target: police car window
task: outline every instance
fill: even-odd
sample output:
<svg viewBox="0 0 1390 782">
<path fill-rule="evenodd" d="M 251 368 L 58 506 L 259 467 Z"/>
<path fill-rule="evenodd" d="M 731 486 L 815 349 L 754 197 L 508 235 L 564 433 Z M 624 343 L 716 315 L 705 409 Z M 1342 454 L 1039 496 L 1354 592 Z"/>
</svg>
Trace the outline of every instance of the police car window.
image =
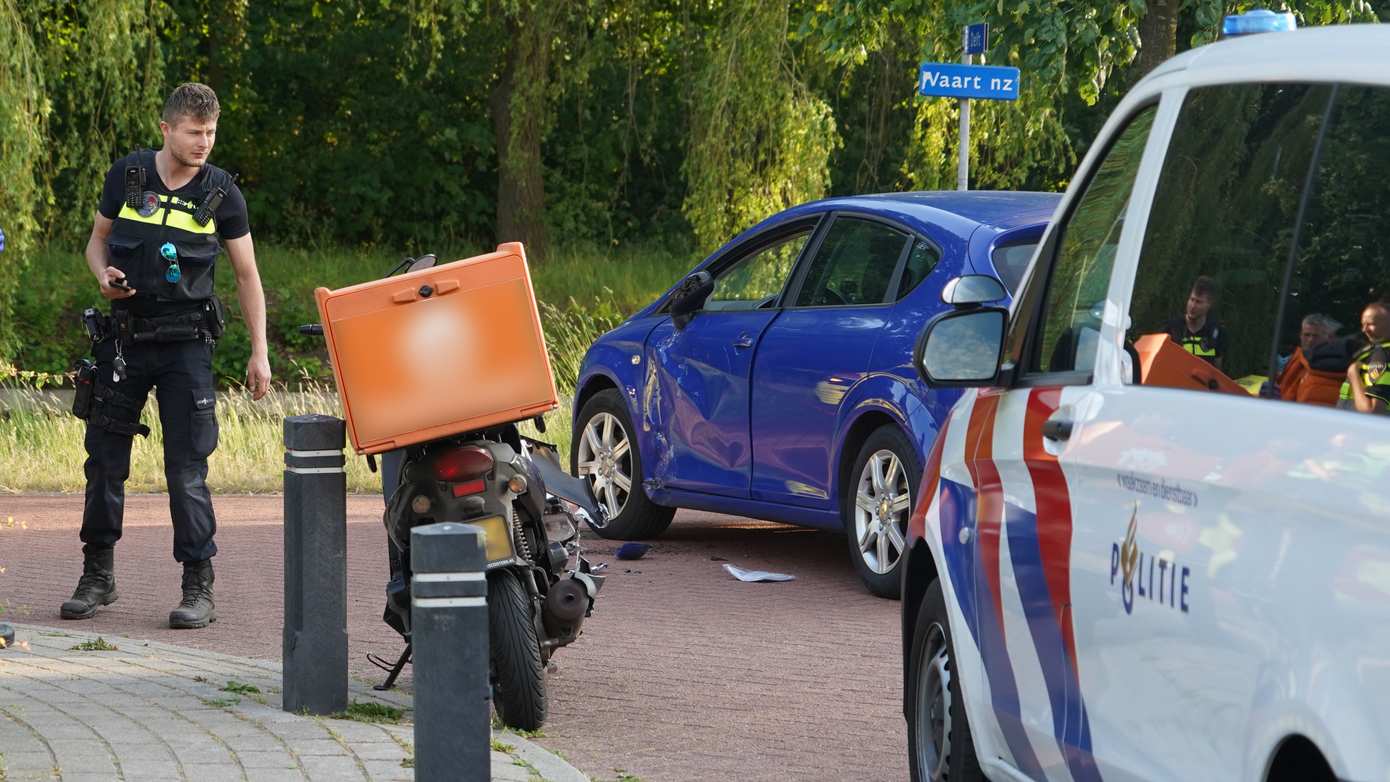
<svg viewBox="0 0 1390 782">
<path fill-rule="evenodd" d="M 803 231 L 777 241 L 736 262 L 733 266 L 720 272 L 715 280 L 714 289 L 704 305 L 704 310 L 752 309 L 772 303 L 781 292 L 802 250 L 810 237 L 812 230 L 809 226 Z"/>
<path fill-rule="evenodd" d="M 1158 184 L 1132 296 L 1130 337 L 1140 383 L 1384 412 L 1390 393 L 1390 376 L 1377 371 L 1377 350 L 1390 350 L 1390 309 L 1376 304 L 1390 292 L 1390 233 L 1384 230 L 1385 215 L 1390 214 L 1390 90 L 1354 85 L 1268 83 L 1214 86 L 1190 91 L 1180 112 Z M 1347 370 L 1354 363 L 1360 368 L 1361 394 L 1353 390 Z"/>
<path fill-rule="evenodd" d="M 795 302 L 800 307 L 835 306 L 879 304 L 883 302 L 908 238 L 907 234 L 882 223 L 839 216 L 831 224 L 810 265 Z"/>
<path fill-rule="evenodd" d="M 1131 192 L 1157 108 L 1151 105 L 1135 116 L 1115 140 L 1072 211 L 1064 221 L 1040 319 L 1042 326 L 1029 367 L 1030 372 L 1059 372 L 1088 371 L 1093 365 L 1102 309 Z"/>
</svg>

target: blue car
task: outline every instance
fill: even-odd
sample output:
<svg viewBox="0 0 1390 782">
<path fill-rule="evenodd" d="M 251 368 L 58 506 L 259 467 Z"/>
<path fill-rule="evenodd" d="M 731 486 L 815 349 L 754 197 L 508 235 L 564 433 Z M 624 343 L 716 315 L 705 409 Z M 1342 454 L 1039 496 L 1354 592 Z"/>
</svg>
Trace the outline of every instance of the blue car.
<svg viewBox="0 0 1390 782">
<path fill-rule="evenodd" d="M 915 502 L 925 457 L 959 391 L 929 387 L 919 379 L 913 361 L 917 338 L 928 321 L 944 310 L 943 287 L 956 276 L 985 275 L 1003 283 L 997 290 L 1004 304 L 1019 282 L 1059 198 L 1056 194 L 1009 192 L 924 192 L 833 198 L 790 208 L 745 231 L 711 255 L 671 290 L 593 343 L 582 362 L 574 405 L 572 471 L 587 478 L 609 517 L 598 533 L 616 539 L 646 539 L 662 534 L 681 507 L 846 531 L 851 559 L 869 589 L 879 595 L 896 598 L 908 516 Z"/>
</svg>

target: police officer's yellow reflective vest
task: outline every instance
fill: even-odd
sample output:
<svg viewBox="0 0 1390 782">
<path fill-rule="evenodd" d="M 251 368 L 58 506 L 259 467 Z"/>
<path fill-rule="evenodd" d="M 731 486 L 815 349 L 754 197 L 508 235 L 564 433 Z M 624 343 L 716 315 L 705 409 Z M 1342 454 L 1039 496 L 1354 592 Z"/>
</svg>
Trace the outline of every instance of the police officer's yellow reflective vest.
<svg viewBox="0 0 1390 782">
<path fill-rule="evenodd" d="M 1390 369 L 1386 366 L 1390 358 L 1390 339 L 1379 343 L 1366 346 L 1354 356 L 1352 362 L 1360 373 L 1363 387 L 1367 395 L 1380 401 L 1377 412 L 1383 414 L 1390 413 Z M 1349 382 L 1344 382 L 1341 387 L 1339 407 L 1354 407 L 1353 393 Z"/>
<path fill-rule="evenodd" d="M 203 190 L 196 202 L 148 189 L 146 183 L 155 173 L 155 153 L 149 149 L 134 154 L 125 172 L 125 199 L 107 240 L 112 265 L 125 273 L 128 285 L 138 291 L 134 298 L 136 305 L 183 304 L 209 300 L 214 294 L 214 262 L 221 251 L 214 214 L 218 204 L 231 188 L 233 181 L 230 175 L 221 169 L 206 163 L 202 174 Z"/>
<path fill-rule="evenodd" d="M 1188 335 L 1184 337 L 1180 343 L 1183 348 L 1192 355 L 1207 358 L 1215 358 L 1217 354 L 1215 343 L 1214 334 L 1209 346 L 1206 339 L 1198 335 Z"/>
</svg>

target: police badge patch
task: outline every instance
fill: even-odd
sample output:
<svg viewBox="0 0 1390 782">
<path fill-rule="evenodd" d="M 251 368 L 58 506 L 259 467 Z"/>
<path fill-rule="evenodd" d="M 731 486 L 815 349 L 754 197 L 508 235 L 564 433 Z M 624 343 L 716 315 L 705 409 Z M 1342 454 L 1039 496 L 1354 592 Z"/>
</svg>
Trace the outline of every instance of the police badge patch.
<svg viewBox="0 0 1390 782">
<path fill-rule="evenodd" d="M 140 206 L 137 210 L 138 214 L 143 217 L 150 217 L 158 210 L 159 202 L 158 195 L 152 191 L 144 191 L 141 196 Z"/>
</svg>

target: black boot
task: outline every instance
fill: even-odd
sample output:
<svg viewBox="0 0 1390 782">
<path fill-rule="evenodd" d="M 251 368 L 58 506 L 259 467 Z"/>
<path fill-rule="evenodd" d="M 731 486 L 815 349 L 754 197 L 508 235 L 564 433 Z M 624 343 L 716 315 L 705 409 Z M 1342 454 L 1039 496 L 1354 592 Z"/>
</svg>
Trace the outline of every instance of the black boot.
<svg viewBox="0 0 1390 782">
<path fill-rule="evenodd" d="M 185 563 L 182 581 L 182 602 L 169 616 L 170 627 L 176 629 L 192 629 L 205 627 L 216 619 L 213 597 L 213 589 L 214 575 L 211 560 Z"/>
<path fill-rule="evenodd" d="M 110 548 L 88 550 L 85 546 L 83 574 L 71 599 L 63 603 L 60 609 L 60 614 L 63 619 L 86 619 L 92 617 L 100 607 L 115 602 L 118 596 L 115 588 L 114 569 L 114 549 Z"/>
</svg>

